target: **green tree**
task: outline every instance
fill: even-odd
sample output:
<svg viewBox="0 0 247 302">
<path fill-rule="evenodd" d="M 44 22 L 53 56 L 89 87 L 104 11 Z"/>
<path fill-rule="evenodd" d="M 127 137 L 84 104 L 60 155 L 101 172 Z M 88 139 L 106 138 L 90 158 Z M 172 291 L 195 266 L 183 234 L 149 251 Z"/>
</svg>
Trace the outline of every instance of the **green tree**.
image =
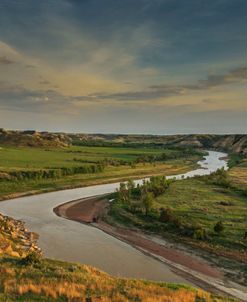
<svg viewBox="0 0 247 302">
<path fill-rule="evenodd" d="M 125 183 L 120 183 L 120 186 L 117 192 L 118 192 L 118 201 L 125 204 L 129 204 L 130 202 L 130 198 L 129 191 Z"/>
<path fill-rule="evenodd" d="M 145 215 L 148 216 L 148 215 L 152 209 L 154 204 L 154 197 L 152 192 L 147 192 L 144 196 L 143 200 L 143 204 L 145 209 Z"/>
</svg>

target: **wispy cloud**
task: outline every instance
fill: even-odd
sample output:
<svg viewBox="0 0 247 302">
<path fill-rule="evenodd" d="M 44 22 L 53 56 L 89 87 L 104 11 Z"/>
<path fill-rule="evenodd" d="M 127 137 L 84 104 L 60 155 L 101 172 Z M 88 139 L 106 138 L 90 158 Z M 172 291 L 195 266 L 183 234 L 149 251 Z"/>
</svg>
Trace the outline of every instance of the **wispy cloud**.
<svg viewBox="0 0 247 302">
<path fill-rule="evenodd" d="M 8 57 L 2 56 L 0 58 L 0 65 L 9 65 L 14 63 L 16 62 L 12 60 L 7 58 Z"/>
<path fill-rule="evenodd" d="M 139 91 L 131 91 L 115 93 L 111 94 L 103 93 L 98 93 L 86 95 L 81 96 L 76 98 L 79 100 L 104 100 L 106 99 L 120 101 L 142 101 L 153 100 L 163 98 L 167 98 L 173 96 L 177 96 L 188 95 L 194 92 L 210 90 L 224 85 L 228 85 L 238 83 L 242 83 L 247 81 L 247 67 L 240 67 L 232 70 L 221 75 L 210 75 L 204 80 L 199 80 L 194 84 L 166 85 L 168 84 L 158 85 L 153 85 Z"/>
</svg>

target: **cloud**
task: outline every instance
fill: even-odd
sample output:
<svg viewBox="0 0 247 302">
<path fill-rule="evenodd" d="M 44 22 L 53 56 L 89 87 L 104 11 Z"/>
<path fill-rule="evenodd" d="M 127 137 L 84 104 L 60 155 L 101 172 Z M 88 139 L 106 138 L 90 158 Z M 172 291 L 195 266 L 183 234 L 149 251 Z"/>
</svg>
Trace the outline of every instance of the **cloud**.
<svg viewBox="0 0 247 302">
<path fill-rule="evenodd" d="M 48 90 L 30 90 L 18 85 L 9 85 L 0 81 L 0 107 L 6 109 L 10 109 L 19 111 L 36 112 L 40 110 L 49 112 L 51 109 L 55 110 L 63 110 L 70 102 L 71 98 L 62 95 L 52 89 Z"/>
<path fill-rule="evenodd" d="M 2 56 L 0 58 L 0 65 L 9 65 L 14 63 L 16 62 L 12 60 L 7 58 L 8 57 Z"/>
<path fill-rule="evenodd" d="M 210 90 L 214 88 L 226 85 L 245 82 L 247 79 L 247 67 L 242 67 L 240 68 L 236 68 L 222 75 L 210 75 L 204 80 L 199 80 L 194 84 L 168 85 L 152 85 L 142 90 L 136 91 L 132 91 L 113 93 L 97 93 L 79 96 L 77 98 L 78 101 L 82 101 L 86 100 L 91 101 L 109 100 L 122 101 L 146 101 L 151 100 L 153 101 L 157 99 L 166 98 L 173 96 L 179 96 L 188 95 L 194 92 L 199 91 L 203 91 Z M 202 102 L 207 103 L 211 103 L 213 102 L 207 99 Z"/>
<path fill-rule="evenodd" d="M 210 88 L 218 86 L 230 84 L 238 82 L 246 81 L 247 79 L 247 67 L 239 67 L 241 68 L 236 68 L 224 74 L 220 75 L 211 75 L 205 80 L 199 81 L 198 83 L 198 87 L 203 89 L 204 88 Z"/>
</svg>

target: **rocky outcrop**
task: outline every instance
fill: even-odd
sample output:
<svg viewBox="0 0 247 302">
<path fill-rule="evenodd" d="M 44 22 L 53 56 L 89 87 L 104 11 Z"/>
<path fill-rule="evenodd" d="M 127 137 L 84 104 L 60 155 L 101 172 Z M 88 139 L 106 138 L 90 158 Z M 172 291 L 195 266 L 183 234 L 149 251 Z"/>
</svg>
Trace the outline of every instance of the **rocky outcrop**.
<svg viewBox="0 0 247 302">
<path fill-rule="evenodd" d="M 71 139 L 68 135 L 60 133 L 38 132 L 34 130 L 20 131 L 13 131 L 2 129 L 0 129 L 0 144 L 2 144 L 12 146 L 18 146 L 41 147 L 66 147 L 70 144 L 71 140 Z"/>
<path fill-rule="evenodd" d="M 179 146 L 184 146 L 200 148 L 204 146 L 203 145 L 197 137 L 193 136 L 189 136 L 184 138 L 179 142 L 175 144 Z"/>
<path fill-rule="evenodd" d="M 35 252 L 36 253 L 41 254 L 41 250 L 37 245 L 38 234 L 32 232 L 28 232 L 24 225 L 24 223 L 22 222 L 0 214 L 0 255 L 6 255 L 18 257 L 24 257 L 31 252 Z"/>
</svg>

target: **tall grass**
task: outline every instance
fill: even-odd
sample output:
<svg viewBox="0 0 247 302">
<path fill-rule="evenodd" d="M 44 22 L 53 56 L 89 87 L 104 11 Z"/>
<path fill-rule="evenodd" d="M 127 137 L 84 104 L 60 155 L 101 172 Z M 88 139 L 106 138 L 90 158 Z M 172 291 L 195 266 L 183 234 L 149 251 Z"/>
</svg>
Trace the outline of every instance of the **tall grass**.
<svg viewBox="0 0 247 302">
<path fill-rule="evenodd" d="M 39 301 L 63 301 L 76 301 L 125 302 L 129 301 L 138 302 L 212 302 L 233 301 L 218 297 L 199 289 L 194 289 L 187 286 L 128 279 L 116 278 L 110 276 L 94 268 L 82 265 L 73 265 L 56 261 L 47 260 L 43 260 L 43 264 L 38 266 L 20 266 L 17 264 L 14 268 L 10 261 L 7 264 L 8 268 L 1 272 L 0 279 L 0 290 L 11 299 L 7 301 L 36 301 L 40 299 Z"/>
</svg>

